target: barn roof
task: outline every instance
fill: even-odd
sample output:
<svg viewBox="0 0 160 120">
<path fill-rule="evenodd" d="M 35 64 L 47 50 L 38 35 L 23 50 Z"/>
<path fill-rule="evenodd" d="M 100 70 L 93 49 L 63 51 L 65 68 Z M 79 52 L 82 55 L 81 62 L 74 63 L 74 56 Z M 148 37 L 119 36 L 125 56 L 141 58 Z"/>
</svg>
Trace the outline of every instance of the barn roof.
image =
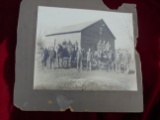
<svg viewBox="0 0 160 120">
<path fill-rule="evenodd" d="M 73 33 L 79 32 L 88 27 L 102 20 L 101 18 L 100 20 L 96 20 L 87 22 L 74 25 L 64 27 L 60 29 L 55 30 L 54 33 L 46 35 L 47 37 L 51 36 L 64 34 Z"/>
</svg>

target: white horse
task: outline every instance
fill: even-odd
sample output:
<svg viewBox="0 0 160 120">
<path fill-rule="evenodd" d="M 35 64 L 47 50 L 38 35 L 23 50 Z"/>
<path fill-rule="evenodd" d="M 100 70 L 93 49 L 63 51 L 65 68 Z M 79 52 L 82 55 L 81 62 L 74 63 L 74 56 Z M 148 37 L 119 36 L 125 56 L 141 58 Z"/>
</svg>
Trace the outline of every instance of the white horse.
<svg viewBox="0 0 160 120">
<path fill-rule="evenodd" d="M 116 71 L 118 72 L 122 72 L 120 73 L 124 72 L 128 72 L 129 70 L 131 58 L 131 55 L 126 51 L 117 51 L 116 54 L 116 63 L 115 61 L 116 65 Z"/>
</svg>

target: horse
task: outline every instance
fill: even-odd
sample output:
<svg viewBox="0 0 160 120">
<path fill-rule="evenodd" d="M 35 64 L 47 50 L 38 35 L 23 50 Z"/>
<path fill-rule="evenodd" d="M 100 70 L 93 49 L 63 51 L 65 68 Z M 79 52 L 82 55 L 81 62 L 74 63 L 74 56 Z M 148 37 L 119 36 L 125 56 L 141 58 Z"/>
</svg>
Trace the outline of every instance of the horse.
<svg viewBox="0 0 160 120">
<path fill-rule="evenodd" d="M 123 55 L 123 65 L 124 69 L 123 67 L 125 73 L 125 71 L 128 72 L 129 71 L 131 59 L 131 54 L 130 54 L 126 51 Z"/>
<path fill-rule="evenodd" d="M 106 71 L 111 71 L 112 69 L 112 63 L 111 65 L 112 61 L 112 55 L 110 51 L 103 51 L 101 56 L 102 68 L 108 70 Z"/>
<path fill-rule="evenodd" d="M 70 57 L 71 55 L 70 54 L 71 50 L 70 52 L 68 48 L 65 44 L 65 46 L 59 45 L 57 52 L 58 65 L 58 69 L 60 67 L 67 67 L 68 69 L 69 65 Z"/>
<path fill-rule="evenodd" d="M 120 51 L 122 52 L 118 51 L 116 54 L 116 71 L 119 72 L 123 73 L 129 70 L 129 67 L 131 59 L 131 55 L 126 51 Z"/>
<path fill-rule="evenodd" d="M 102 56 L 102 53 L 101 52 L 97 50 L 97 51 L 94 52 L 93 59 L 93 64 L 94 68 L 101 69 L 102 69 L 102 60 L 101 62 L 102 58 L 101 60 Z"/>
</svg>

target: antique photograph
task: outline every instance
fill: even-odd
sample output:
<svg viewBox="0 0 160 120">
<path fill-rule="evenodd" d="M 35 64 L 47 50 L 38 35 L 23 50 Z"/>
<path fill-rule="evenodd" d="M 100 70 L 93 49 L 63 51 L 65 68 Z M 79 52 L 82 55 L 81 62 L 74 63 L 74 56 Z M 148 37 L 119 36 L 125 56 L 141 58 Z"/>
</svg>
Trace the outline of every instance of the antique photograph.
<svg viewBox="0 0 160 120">
<path fill-rule="evenodd" d="M 135 58 L 134 28 L 133 23 L 133 17 L 132 13 L 128 13 L 112 12 L 93 10 L 75 9 L 67 8 L 49 7 L 39 6 L 38 9 L 37 24 L 37 28 L 35 40 L 35 55 L 34 68 L 33 89 L 42 90 L 70 90 L 93 91 L 93 90 L 100 91 L 104 90 L 121 91 L 137 91 L 137 78 Z"/>
</svg>

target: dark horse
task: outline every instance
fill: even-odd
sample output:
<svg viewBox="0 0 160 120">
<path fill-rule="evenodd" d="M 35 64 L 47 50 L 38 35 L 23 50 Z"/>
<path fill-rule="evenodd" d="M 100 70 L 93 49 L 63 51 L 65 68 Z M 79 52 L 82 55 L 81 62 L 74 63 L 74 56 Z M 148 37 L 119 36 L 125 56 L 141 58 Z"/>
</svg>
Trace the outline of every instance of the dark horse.
<svg viewBox="0 0 160 120">
<path fill-rule="evenodd" d="M 68 68 L 69 64 L 68 66 L 69 62 L 70 56 L 69 52 L 67 48 L 62 46 L 63 45 L 59 45 L 57 53 L 58 65 L 58 67 L 67 67 Z"/>
</svg>

